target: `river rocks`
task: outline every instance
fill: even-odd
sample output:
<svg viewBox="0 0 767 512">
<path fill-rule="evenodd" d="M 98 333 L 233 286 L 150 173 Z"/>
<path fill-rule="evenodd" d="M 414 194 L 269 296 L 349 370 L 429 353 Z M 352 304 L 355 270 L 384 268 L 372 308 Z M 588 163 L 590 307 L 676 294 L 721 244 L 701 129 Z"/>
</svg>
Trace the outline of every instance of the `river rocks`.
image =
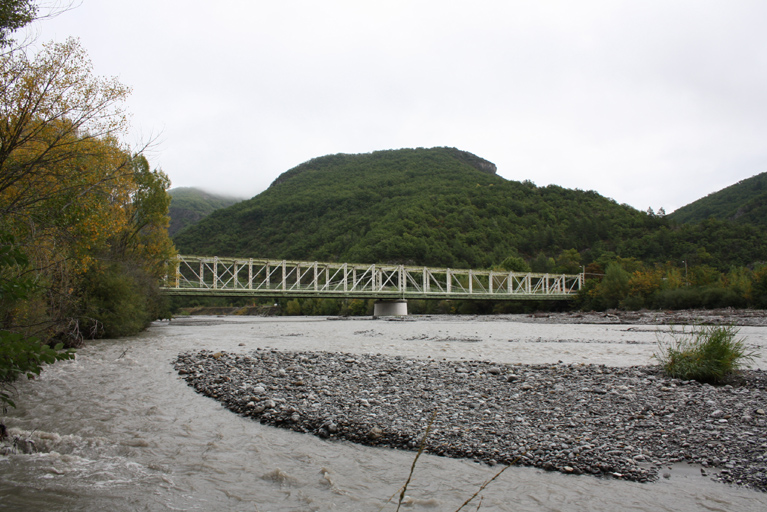
<svg viewBox="0 0 767 512">
<path fill-rule="evenodd" d="M 727 308 L 709 310 L 688 310 L 666 311 L 649 310 L 633 311 L 610 310 L 605 312 L 589 312 L 535 313 L 527 315 L 506 315 L 514 317 L 514 321 L 519 322 L 550 323 L 565 324 L 569 323 L 578 324 L 586 323 L 591 324 L 627 324 L 656 326 L 661 325 L 710 325 L 767 326 L 767 315 L 764 310 L 747 310 Z"/>
<path fill-rule="evenodd" d="M 392 356 L 259 350 L 248 355 L 204 351 L 180 355 L 175 364 L 178 374 L 200 393 L 215 398 L 235 412 L 267 424 L 332 439 L 342 439 L 363 444 L 417 450 L 426 432 L 425 451 L 433 454 L 501 464 L 516 463 L 571 474 L 588 474 L 643 482 L 657 479 L 664 467 L 679 462 L 700 464 L 708 477 L 767 491 L 767 429 L 764 405 L 767 401 L 767 374 L 759 370 L 743 372 L 732 385 L 718 387 L 663 377 L 657 367 L 614 368 L 581 364 L 507 365 L 482 361 L 456 361 L 414 360 Z"/>
</svg>

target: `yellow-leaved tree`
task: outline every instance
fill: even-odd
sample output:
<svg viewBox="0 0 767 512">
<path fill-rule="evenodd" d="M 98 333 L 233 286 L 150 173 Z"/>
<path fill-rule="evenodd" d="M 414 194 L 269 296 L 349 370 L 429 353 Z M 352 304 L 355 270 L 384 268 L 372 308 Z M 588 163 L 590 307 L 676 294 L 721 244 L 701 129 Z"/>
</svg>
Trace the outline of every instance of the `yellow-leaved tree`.
<svg viewBox="0 0 767 512">
<path fill-rule="evenodd" d="M 124 103 L 130 89 L 115 79 L 94 76 L 88 56 L 75 38 L 65 42 L 47 44 L 35 55 L 19 48 L 0 55 L 0 233 L 28 258 L 28 265 L 4 269 L 7 278 L 33 277 L 34 286 L 23 300 L 0 301 L 3 328 L 63 341 L 69 346 L 80 344 L 83 335 L 129 334 L 143 328 L 159 310 L 156 290 L 162 264 L 175 251 L 167 235 L 168 178 L 160 171 L 151 171 L 147 160 L 119 142 L 128 126 Z"/>
</svg>

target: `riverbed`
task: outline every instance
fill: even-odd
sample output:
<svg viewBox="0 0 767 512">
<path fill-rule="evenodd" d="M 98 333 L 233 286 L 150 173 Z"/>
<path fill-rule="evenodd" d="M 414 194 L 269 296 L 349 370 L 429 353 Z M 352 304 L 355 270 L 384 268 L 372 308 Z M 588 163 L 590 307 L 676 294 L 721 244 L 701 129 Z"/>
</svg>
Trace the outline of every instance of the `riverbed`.
<svg viewBox="0 0 767 512">
<path fill-rule="evenodd" d="M 19 384 L 20 406 L 2 418 L 16 435 L 34 440 L 36 453 L 17 453 L 0 459 L 0 510 L 242 510 L 255 511 L 394 510 L 397 506 L 385 503 L 407 479 L 414 452 L 358 445 L 267 426 L 233 413 L 188 386 L 172 366 L 180 353 L 203 349 L 248 354 L 257 349 L 398 355 L 403 357 L 452 361 L 484 360 L 507 364 L 587 363 L 622 367 L 653 364 L 658 340 L 683 328 L 660 325 L 539 323 L 501 317 L 411 317 L 404 319 L 341 319 L 297 317 L 195 317 L 155 323 L 148 331 L 135 338 L 94 342 L 79 351 L 77 359 L 52 366 L 38 380 Z M 548 472 L 533 468 L 512 467 L 481 492 L 481 510 L 675 510 L 765 510 L 767 494 L 711 481 L 698 467 L 681 464 L 666 468 L 656 483 L 642 483 Z M 501 467 L 423 454 L 418 461 L 407 495 L 410 510 L 455 510 Z M 757 354 L 753 367 L 767 368 L 767 327 L 742 326 L 739 333 Z"/>
</svg>

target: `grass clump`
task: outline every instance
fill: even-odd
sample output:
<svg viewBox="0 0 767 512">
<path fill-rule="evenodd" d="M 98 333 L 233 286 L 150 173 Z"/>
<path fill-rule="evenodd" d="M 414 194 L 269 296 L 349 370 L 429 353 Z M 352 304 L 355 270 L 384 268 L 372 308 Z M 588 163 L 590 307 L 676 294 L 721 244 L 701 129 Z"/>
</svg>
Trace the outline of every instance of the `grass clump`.
<svg viewBox="0 0 767 512">
<path fill-rule="evenodd" d="M 747 351 L 744 338 L 737 338 L 738 330 L 732 326 L 710 326 L 698 328 L 693 327 L 692 332 L 671 333 L 671 341 L 658 340 L 659 351 L 653 356 L 659 360 L 665 372 L 669 377 L 715 384 L 721 383 L 733 372 L 741 368 L 745 363 L 753 360 L 755 356 L 754 351 Z"/>
</svg>

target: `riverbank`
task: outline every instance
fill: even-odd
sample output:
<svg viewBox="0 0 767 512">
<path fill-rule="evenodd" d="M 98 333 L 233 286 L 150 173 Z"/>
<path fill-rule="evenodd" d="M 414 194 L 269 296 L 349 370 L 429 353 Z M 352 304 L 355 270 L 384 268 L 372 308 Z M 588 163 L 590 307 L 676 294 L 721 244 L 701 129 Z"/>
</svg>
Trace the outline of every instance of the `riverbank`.
<svg viewBox="0 0 767 512">
<path fill-rule="evenodd" d="M 183 318 L 189 316 L 274 316 L 279 313 L 279 306 L 265 306 L 259 305 L 257 306 L 239 306 L 235 307 L 217 306 L 200 306 L 179 308 L 176 318 Z"/>
<path fill-rule="evenodd" d="M 610 310 L 603 312 L 574 312 L 552 313 L 543 312 L 526 315 L 515 315 L 515 321 L 522 322 L 556 323 L 565 324 L 613 324 L 666 325 L 724 325 L 747 326 L 767 326 L 767 310 L 757 310 L 724 308 L 709 310 L 642 310 L 636 311 Z"/>
<path fill-rule="evenodd" d="M 757 310 L 724 308 L 712 310 L 666 310 L 662 311 L 652 310 L 629 311 L 617 310 L 610 310 L 603 312 L 540 312 L 528 314 L 510 314 L 488 315 L 479 317 L 490 321 L 497 320 L 509 320 L 522 323 L 599 324 L 682 325 L 726 325 L 749 326 L 767 326 L 767 310 Z M 199 306 L 190 308 L 181 308 L 176 318 L 180 319 L 190 316 L 279 316 L 280 310 L 278 306 L 212 307 Z M 411 315 L 420 318 L 427 318 L 434 315 Z"/>
<path fill-rule="evenodd" d="M 699 464 L 702 476 L 767 492 L 767 374 L 761 370 L 745 371 L 730 385 L 717 387 L 663 377 L 656 366 L 611 367 L 585 364 L 551 364 L 541 365 L 499 364 L 487 361 L 437 361 L 390 356 L 323 352 L 295 352 L 259 349 L 249 354 L 204 351 L 181 354 L 174 364 L 179 374 L 200 393 L 217 400 L 232 411 L 269 425 L 367 445 L 416 450 L 430 422 L 432 426 L 425 443 L 427 453 L 499 464 L 517 463 L 569 474 L 586 474 L 644 482 L 664 477 L 676 463 Z"/>
</svg>

